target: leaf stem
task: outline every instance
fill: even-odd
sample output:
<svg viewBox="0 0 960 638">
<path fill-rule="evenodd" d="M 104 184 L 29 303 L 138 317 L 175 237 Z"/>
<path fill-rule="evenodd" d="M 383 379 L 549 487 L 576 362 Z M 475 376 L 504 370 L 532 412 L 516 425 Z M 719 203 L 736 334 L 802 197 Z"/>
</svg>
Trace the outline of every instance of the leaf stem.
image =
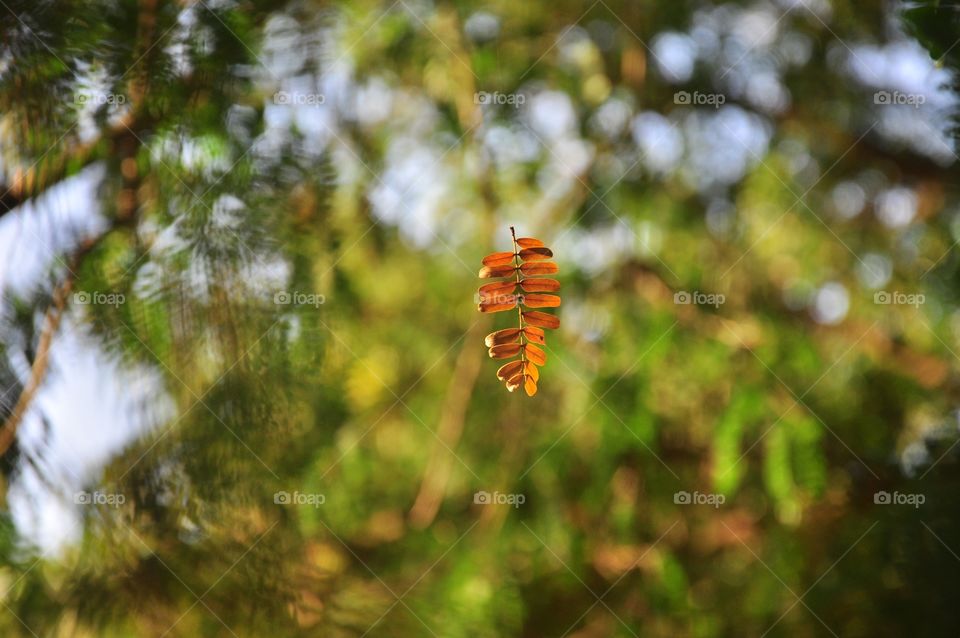
<svg viewBox="0 0 960 638">
<path fill-rule="evenodd" d="M 524 326 L 522 310 L 522 304 L 519 289 L 516 294 L 518 297 L 517 303 L 521 350 L 520 352 L 522 365 L 521 368 L 524 381 L 526 377 L 525 337 L 523 330 Z M 516 238 L 515 229 L 512 225 L 510 228 L 514 247 L 514 260 L 516 279 L 519 288 L 521 280 L 520 274 L 519 253 L 519 246 Z"/>
</svg>

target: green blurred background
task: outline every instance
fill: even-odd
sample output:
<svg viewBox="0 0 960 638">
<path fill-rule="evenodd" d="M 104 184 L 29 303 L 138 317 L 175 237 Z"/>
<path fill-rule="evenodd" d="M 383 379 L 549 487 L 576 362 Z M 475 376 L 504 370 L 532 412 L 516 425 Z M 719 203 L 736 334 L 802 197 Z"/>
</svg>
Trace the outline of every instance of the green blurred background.
<svg viewBox="0 0 960 638">
<path fill-rule="evenodd" d="M 3 502 L 0 536 L 0 635 L 48 637 L 209 636 L 527 636 L 955 636 L 960 615 L 955 592 L 960 569 L 958 423 L 960 328 L 960 210 L 954 138 L 960 9 L 955 2 L 858 2 L 838 0 L 515 2 L 138 0 L 0 1 L 0 400 Z M 510 228 L 543 239 L 555 252 L 563 298 L 536 397 L 506 393 L 482 342 L 485 333 L 513 325 L 515 315 L 480 315 L 474 299 L 481 256 L 510 248 Z"/>
</svg>

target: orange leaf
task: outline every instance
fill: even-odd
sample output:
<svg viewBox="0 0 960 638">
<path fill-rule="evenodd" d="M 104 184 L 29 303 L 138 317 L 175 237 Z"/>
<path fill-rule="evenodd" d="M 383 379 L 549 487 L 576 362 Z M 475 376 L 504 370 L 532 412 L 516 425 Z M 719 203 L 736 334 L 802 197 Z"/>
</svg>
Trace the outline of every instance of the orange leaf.
<svg viewBox="0 0 960 638">
<path fill-rule="evenodd" d="M 528 360 L 524 362 L 524 370 L 526 374 L 534 379 L 534 381 L 539 381 L 539 370 L 535 364 Z"/>
<path fill-rule="evenodd" d="M 560 284 L 559 280 L 541 277 L 559 272 L 558 265 L 550 260 L 554 253 L 540 240 L 532 237 L 516 238 L 514 227 L 510 227 L 514 250 L 490 253 L 482 259 L 483 266 L 478 273 L 481 278 L 506 279 L 481 285 L 478 291 L 478 309 L 486 314 L 514 309 L 520 309 L 519 327 L 496 330 L 487 335 L 484 340 L 490 357 L 496 359 L 509 359 L 519 355 L 519 360 L 508 361 L 497 370 L 497 378 L 504 382 L 507 390 L 512 393 L 522 386 L 526 394 L 532 397 L 537 393 L 540 376 L 539 366 L 546 364 L 544 328 L 559 328 L 560 318 L 550 314 L 525 308 L 539 308 L 558 307 L 562 302 L 558 294 Z"/>
<path fill-rule="evenodd" d="M 513 328 L 496 331 L 486 336 L 485 341 L 485 346 L 490 347 L 515 342 L 519 336 L 520 332 L 520 328 Z"/>
<path fill-rule="evenodd" d="M 530 376 L 526 376 L 524 379 L 524 388 L 527 395 L 531 397 L 536 394 L 537 390 L 537 384 L 535 380 Z"/>
<path fill-rule="evenodd" d="M 554 292 L 560 290 L 560 282 L 554 279 L 540 278 L 528 278 L 521 280 L 520 285 L 523 290 L 527 292 Z"/>
<path fill-rule="evenodd" d="M 542 366 L 546 364 L 546 355 L 544 351 L 537 346 L 529 343 L 523 346 L 526 357 L 534 364 Z"/>
<path fill-rule="evenodd" d="M 547 275 L 557 273 L 559 269 L 557 265 L 553 262 L 526 262 L 520 265 L 520 270 L 525 275 Z M 491 275 L 494 276 L 506 276 L 504 275 Z"/>
<path fill-rule="evenodd" d="M 521 296 L 522 302 L 525 306 L 533 308 L 556 307 L 560 305 L 561 301 L 560 297 L 555 295 L 532 293 Z"/>
<path fill-rule="evenodd" d="M 487 299 L 483 299 L 478 305 L 479 311 L 483 313 L 495 313 L 510 310 L 516 307 L 519 298 L 515 295 L 501 295 Z"/>
<path fill-rule="evenodd" d="M 551 329 L 555 329 L 559 327 L 560 323 L 559 318 L 549 314 L 537 311 L 529 311 L 521 313 L 524 320 L 534 326 Z"/>
<path fill-rule="evenodd" d="M 489 278 L 511 276 L 515 275 L 515 266 L 485 266 L 480 269 L 478 277 L 483 278 Z"/>
<path fill-rule="evenodd" d="M 512 252 L 497 252 L 486 256 L 482 259 L 482 264 L 486 266 L 496 266 L 509 265 L 514 262 L 515 254 Z"/>
<path fill-rule="evenodd" d="M 490 357 L 500 359 L 509 358 L 520 353 L 522 346 L 518 343 L 513 344 L 504 344 L 491 347 L 488 352 Z"/>
<path fill-rule="evenodd" d="M 530 326 L 526 326 L 523 330 L 524 336 L 529 342 L 543 345 L 545 342 L 545 337 L 544 333 L 541 329 Z"/>
<path fill-rule="evenodd" d="M 516 286 L 516 281 L 499 281 L 481 286 L 478 291 L 481 297 L 487 297 L 494 296 L 498 294 L 509 294 L 513 292 Z"/>
<path fill-rule="evenodd" d="M 523 365 L 523 362 L 518 360 L 505 364 L 499 368 L 496 374 L 499 379 L 505 381 L 515 375 L 520 370 Z"/>
<path fill-rule="evenodd" d="M 519 252 L 519 256 L 522 261 L 542 261 L 551 258 L 553 255 L 552 251 L 548 248 L 541 246 L 537 247 L 532 247 L 523 249 Z"/>
</svg>

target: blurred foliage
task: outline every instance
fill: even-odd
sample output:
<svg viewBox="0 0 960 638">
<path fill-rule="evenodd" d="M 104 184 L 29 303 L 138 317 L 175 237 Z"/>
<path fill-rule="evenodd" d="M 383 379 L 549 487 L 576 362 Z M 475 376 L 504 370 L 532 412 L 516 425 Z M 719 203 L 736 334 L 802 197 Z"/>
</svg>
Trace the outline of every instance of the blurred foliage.
<svg viewBox="0 0 960 638">
<path fill-rule="evenodd" d="M 0 223 L 28 224 L 43 206 L 76 206 L 102 221 L 102 230 L 53 251 L 55 228 L 22 235 L 28 250 L 46 257 L 44 275 L 25 292 L 7 289 L 2 310 L 0 414 L 7 420 L 29 376 L 55 287 L 123 296 L 122 304 L 70 304 L 66 329 L 94 344 L 105 362 L 97 382 L 131 394 L 149 369 L 163 389 L 127 421 L 100 420 L 98 427 L 130 436 L 93 475 L 44 457 L 44 444 L 87 421 L 67 418 L 40 401 L 23 425 L 40 444 L 19 443 L 5 455 L 6 490 L 28 489 L 32 505 L 59 498 L 82 524 L 77 543 L 47 548 L 6 513 L 0 520 L 0 630 L 4 636 L 850 636 L 955 635 L 952 585 L 960 573 L 957 438 L 960 260 L 953 140 L 938 128 L 952 113 L 960 14 L 953 2 L 627 2 L 166 2 L 162 0 L 7 3 L 0 15 Z M 481 339 L 508 319 L 479 316 L 472 300 L 481 255 L 508 246 L 510 224 L 554 247 L 563 280 L 562 326 L 548 347 L 547 382 L 533 399 L 504 393 Z M 884 104 L 877 91 L 900 91 L 891 79 L 916 80 L 925 104 Z M 95 181 L 95 202 L 43 198 L 78 179 Z M 120 506 L 75 504 L 78 488 L 125 496 Z M 921 507 L 876 504 L 879 491 L 925 497 Z M 475 503 L 479 491 L 524 496 L 517 507 Z M 925 297 L 922 304 L 876 302 L 894 292 Z M 718 505 L 682 504 L 682 493 L 710 497 Z M 283 503 L 284 497 L 322 496 L 323 504 Z M 80 371 L 62 365 L 47 376 L 69 378 Z"/>
</svg>

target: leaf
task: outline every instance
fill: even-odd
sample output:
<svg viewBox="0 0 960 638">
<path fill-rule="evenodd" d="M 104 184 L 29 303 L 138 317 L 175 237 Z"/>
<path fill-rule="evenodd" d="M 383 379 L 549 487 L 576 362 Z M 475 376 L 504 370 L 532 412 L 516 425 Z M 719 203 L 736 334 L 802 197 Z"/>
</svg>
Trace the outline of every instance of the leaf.
<svg viewBox="0 0 960 638">
<path fill-rule="evenodd" d="M 516 307 L 519 297 L 515 295 L 499 295 L 481 301 L 478 305 L 478 309 L 483 313 L 492 313 L 510 310 Z"/>
<path fill-rule="evenodd" d="M 531 326 L 525 326 L 523 329 L 524 336 L 529 342 L 544 345 L 545 343 L 545 336 L 542 329 Z"/>
<path fill-rule="evenodd" d="M 546 294 L 530 293 L 531 294 L 522 295 L 521 302 L 526 306 L 532 308 L 559 307 L 562 302 L 559 296 Z"/>
<path fill-rule="evenodd" d="M 527 375 L 532 377 L 535 381 L 539 380 L 539 371 L 536 365 L 528 360 L 524 362 L 524 371 Z"/>
<path fill-rule="evenodd" d="M 520 271 L 525 275 L 547 275 L 557 273 L 559 269 L 556 263 L 552 262 L 527 262 L 520 265 Z M 505 276 L 503 275 L 491 275 L 494 276 Z"/>
<path fill-rule="evenodd" d="M 521 331 L 518 327 L 509 329 L 499 330 L 489 334 L 485 339 L 485 346 L 490 347 L 515 342 L 519 337 Z"/>
<path fill-rule="evenodd" d="M 479 274 L 479 278 L 493 278 L 497 277 L 514 276 L 516 268 L 513 266 L 485 266 L 480 269 Z"/>
<path fill-rule="evenodd" d="M 540 378 L 540 366 L 545 365 L 547 357 L 543 348 L 546 344 L 544 328 L 556 329 L 560 324 L 559 317 L 543 312 L 523 309 L 556 307 L 561 304 L 561 297 L 556 294 L 560 288 L 560 281 L 536 276 L 558 273 L 558 264 L 548 261 L 554 253 L 537 238 L 517 238 L 512 227 L 513 251 L 493 252 L 482 259 L 483 265 L 478 274 L 482 278 L 508 278 L 503 281 L 496 281 L 480 286 L 478 292 L 478 309 L 485 313 L 496 313 L 520 307 L 518 327 L 500 329 L 490 333 L 484 339 L 490 357 L 496 359 L 520 358 L 501 365 L 496 373 L 499 380 L 503 381 L 507 390 L 512 393 L 522 386 L 529 397 L 536 395 Z M 522 263 L 516 266 L 517 257 Z M 522 291 L 518 294 L 518 284 Z"/>
<path fill-rule="evenodd" d="M 554 279 L 540 278 L 526 278 L 521 280 L 520 285 L 525 292 L 554 292 L 560 290 L 560 282 Z"/>
<path fill-rule="evenodd" d="M 546 361 L 546 354 L 542 349 L 535 345 L 528 343 L 523 346 L 523 349 L 526 356 L 532 363 L 541 366 L 545 365 Z"/>
<path fill-rule="evenodd" d="M 507 294 L 511 293 L 515 290 L 517 283 L 516 281 L 499 281 L 481 286 L 478 291 L 481 297 L 487 297 L 499 294 Z"/>
<path fill-rule="evenodd" d="M 500 266 L 513 264 L 516 255 L 512 252 L 495 252 L 483 258 L 482 263 L 485 266 Z"/>
<path fill-rule="evenodd" d="M 522 346 L 518 343 L 514 344 L 504 344 L 491 347 L 488 352 L 490 357 L 500 359 L 512 357 L 520 353 Z"/>
<path fill-rule="evenodd" d="M 499 379 L 505 381 L 511 377 L 522 368 L 524 362 L 519 360 L 502 365 L 498 370 L 496 374 Z"/>
<path fill-rule="evenodd" d="M 551 329 L 555 329 L 559 327 L 560 323 L 559 318 L 543 312 L 535 311 L 522 312 L 522 316 L 525 321 L 534 326 Z"/>
<path fill-rule="evenodd" d="M 524 261 L 542 261 L 551 258 L 553 255 L 552 251 L 548 248 L 541 246 L 537 247 L 532 247 L 523 249 L 518 253 L 521 260 Z"/>
<path fill-rule="evenodd" d="M 530 376 L 526 376 L 524 382 L 524 388 L 527 395 L 531 397 L 536 394 L 537 390 L 537 384 L 535 380 Z"/>
</svg>

